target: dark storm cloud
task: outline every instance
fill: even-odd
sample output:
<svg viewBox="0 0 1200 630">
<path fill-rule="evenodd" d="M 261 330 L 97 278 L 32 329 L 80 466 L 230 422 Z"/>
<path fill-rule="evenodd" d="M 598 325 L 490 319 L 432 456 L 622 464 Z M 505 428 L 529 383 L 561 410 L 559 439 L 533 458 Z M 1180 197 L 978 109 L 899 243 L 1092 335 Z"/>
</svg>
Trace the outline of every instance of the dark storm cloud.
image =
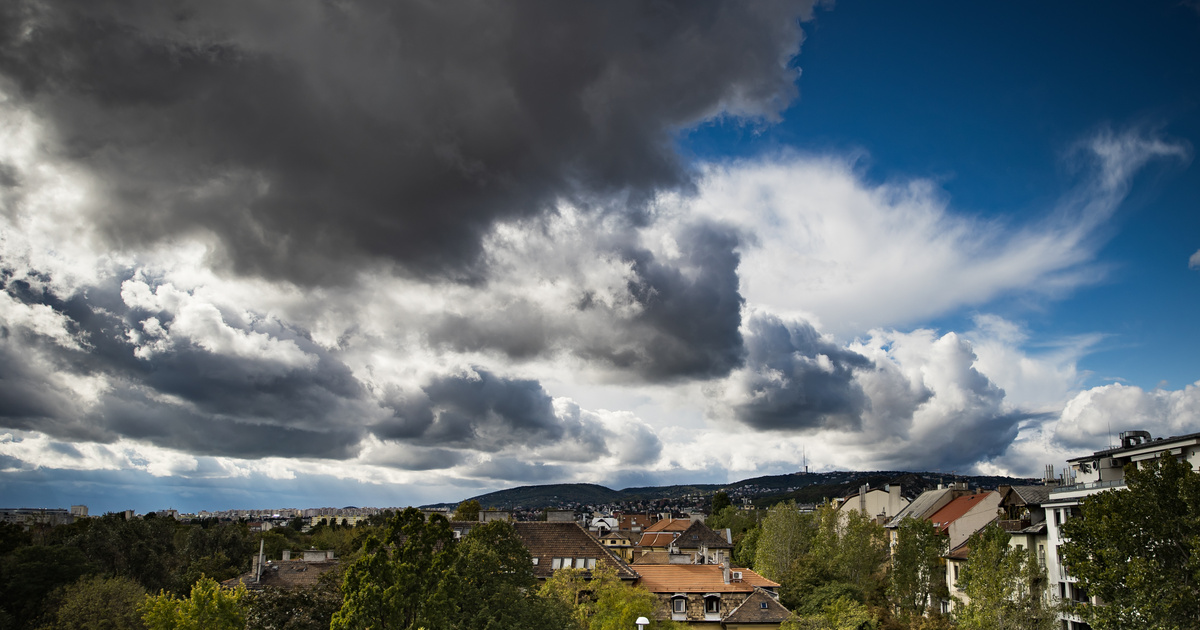
<svg viewBox="0 0 1200 630">
<path fill-rule="evenodd" d="M 127 333 L 148 315 L 144 310 L 127 308 L 121 299 L 118 279 L 64 299 L 29 280 L 8 278 L 0 288 L 25 305 L 45 306 L 64 316 L 79 345 L 70 348 L 24 329 L 0 335 L 0 419 L 6 427 L 41 431 L 61 439 L 111 441 L 123 436 L 194 453 L 243 457 L 282 456 L 316 456 L 342 458 L 353 456 L 363 435 L 363 416 L 375 408 L 346 366 L 296 332 L 280 328 L 272 332 L 297 344 L 302 350 L 319 357 L 310 370 L 274 365 L 270 360 L 216 354 L 189 342 L 177 343 L 169 350 L 138 359 Z M 110 387 L 92 407 L 81 404 L 76 393 L 60 385 L 63 380 L 103 376 Z M 167 327 L 173 323 L 169 312 L 157 312 Z"/>
<path fill-rule="evenodd" d="M 630 282 L 629 291 L 642 310 L 633 323 L 633 342 L 612 349 L 590 348 L 584 352 L 655 381 L 681 377 L 723 377 L 742 362 L 744 348 L 739 328 L 744 300 L 739 293 L 737 235 L 729 229 L 713 225 L 691 228 L 681 236 L 682 261 L 660 261 L 644 250 L 628 252 L 637 279 Z"/>
<path fill-rule="evenodd" d="M 739 234 L 724 225 L 705 223 L 688 227 L 675 236 L 680 256 L 669 260 L 625 241 L 606 245 L 596 256 L 614 258 L 629 266 L 631 278 L 614 304 L 600 304 L 585 290 L 577 303 L 560 305 L 557 313 L 516 296 L 499 308 L 467 315 L 448 313 L 430 328 L 426 337 L 436 345 L 462 351 L 493 350 L 519 360 L 563 351 L 613 369 L 624 377 L 659 382 L 681 379 L 723 377 L 740 364 L 744 353 L 739 329 L 744 301 L 738 290 Z M 626 234 L 613 240 L 631 240 Z"/>
<path fill-rule="evenodd" d="M 597 427 L 582 420 L 577 415 L 560 418 L 555 412 L 551 398 L 538 381 L 505 378 L 477 368 L 472 373 L 440 376 L 424 386 L 419 394 L 403 398 L 398 395 L 390 403 L 395 411 L 394 417 L 374 425 L 372 432 L 379 437 L 420 444 L 466 448 L 495 452 L 512 445 L 522 445 L 532 448 L 570 441 L 586 445 L 592 459 L 608 453 L 603 437 Z"/>
<path fill-rule="evenodd" d="M 755 314 L 748 320 L 746 342 L 746 368 L 733 378 L 740 396 L 732 404 L 737 420 L 759 430 L 801 430 L 815 428 L 859 429 L 862 413 L 870 403 L 854 376 L 856 370 L 870 369 L 874 365 L 868 358 L 828 342 L 807 322 L 785 322 L 772 315 Z"/>
<path fill-rule="evenodd" d="M 489 460 L 469 469 L 469 474 L 476 477 L 528 483 L 543 483 L 562 479 L 567 471 L 561 466 L 529 461 L 510 457 L 500 457 Z"/>
<path fill-rule="evenodd" d="M 16 0 L 0 6 L 0 72 L 20 101 L 50 123 L 60 155 L 92 170 L 102 184 L 92 217 L 119 246 L 134 246 L 199 231 L 217 235 L 226 263 L 239 272 L 307 282 L 333 282 L 368 260 L 393 260 L 412 273 L 477 278 L 481 235 L 495 220 L 536 214 L 563 197 L 585 205 L 617 195 L 635 208 L 657 190 L 689 183 L 671 143 L 674 132 L 719 114 L 770 118 L 795 98 L 795 70 L 788 65 L 803 36 L 797 21 L 810 17 L 812 2 L 715 0 L 571 2 L 544 0 L 422 2 L 306 0 L 301 2 Z"/>
</svg>

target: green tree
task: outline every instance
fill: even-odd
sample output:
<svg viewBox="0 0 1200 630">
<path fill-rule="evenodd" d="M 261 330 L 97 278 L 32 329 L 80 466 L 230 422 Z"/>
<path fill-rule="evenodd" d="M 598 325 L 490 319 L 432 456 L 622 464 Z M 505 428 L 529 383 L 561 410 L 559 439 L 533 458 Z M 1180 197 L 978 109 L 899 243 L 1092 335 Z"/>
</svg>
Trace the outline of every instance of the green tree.
<svg viewBox="0 0 1200 630">
<path fill-rule="evenodd" d="M 1066 520 L 1062 532 L 1068 542 L 1061 548 L 1066 567 L 1091 596 L 1098 596 L 1104 603 L 1081 611 L 1096 630 L 1134 627 L 1155 630 L 1194 628 L 1200 615 L 1200 557 L 1195 553 L 1200 542 L 1200 475 L 1187 463 L 1165 453 L 1161 458 L 1143 463 L 1143 469 L 1132 463 L 1125 468 L 1126 489 L 1105 491 L 1087 498 L 1082 503 L 1080 517 Z"/>
<path fill-rule="evenodd" d="M 480 513 L 482 509 L 481 504 L 476 500 L 473 499 L 460 503 L 457 507 L 455 512 L 451 520 L 460 521 L 478 521 Z"/>
<path fill-rule="evenodd" d="M 722 490 L 717 492 L 712 496 L 710 514 L 718 514 L 727 507 L 731 507 L 732 505 L 728 495 L 725 491 Z"/>
<path fill-rule="evenodd" d="M 242 584 L 232 590 L 223 590 L 218 583 L 210 578 L 202 578 L 194 584 L 189 597 L 181 599 L 162 591 L 158 596 L 147 596 L 141 608 L 143 623 L 148 630 L 243 630 L 246 624 L 244 606 L 248 593 Z"/>
<path fill-rule="evenodd" d="M 1058 609 L 1047 601 L 1045 573 L 1032 550 L 1014 548 L 1009 545 L 1010 536 L 998 523 L 994 522 L 972 536 L 968 542 L 970 553 L 959 579 L 959 587 L 969 599 L 955 608 L 955 615 L 959 628 L 966 630 L 1051 630 L 1057 626 Z"/>
<path fill-rule="evenodd" d="M 582 569 L 559 569 L 541 587 L 540 594 L 547 599 L 555 600 L 566 609 L 572 611 L 571 617 L 576 627 L 582 630 L 628 630 L 636 628 L 635 619 L 644 616 L 651 620 L 650 630 L 663 630 L 685 626 L 674 622 L 654 620 L 657 600 L 654 594 L 642 588 L 622 583 L 614 568 L 598 567 L 589 573 Z"/>
<path fill-rule="evenodd" d="M 781 630 L 874 630 L 877 626 L 876 620 L 866 606 L 850 597 L 843 596 L 824 604 L 818 614 L 804 616 L 795 614 L 781 625 Z"/>
<path fill-rule="evenodd" d="M 560 628 L 569 618 L 569 611 L 552 600 L 542 598 L 537 593 L 537 582 L 529 552 L 509 522 L 494 521 L 474 528 L 459 544 L 453 567 L 446 572 L 432 598 L 431 616 L 424 621 L 426 628 L 514 630 L 529 628 Z"/>
<path fill-rule="evenodd" d="M 740 539 L 735 542 L 735 547 L 733 551 L 733 561 L 740 566 L 744 566 L 748 568 L 755 569 L 755 565 L 758 541 L 762 531 L 761 527 L 756 526 L 744 533 Z"/>
<path fill-rule="evenodd" d="M 27 627 L 44 614 L 51 594 L 57 589 L 71 584 L 96 569 L 78 549 L 64 545 L 36 545 L 19 547 L 11 553 L 0 558 L 0 603 L 14 627 Z"/>
<path fill-rule="evenodd" d="M 139 630 L 143 628 L 140 607 L 146 599 L 146 592 L 138 583 L 128 578 L 119 577 L 109 578 L 92 575 L 64 588 L 55 595 L 57 605 L 48 623 L 42 625 L 40 630 Z"/>
<path fill-rule="evenodd" d="M 444 573 L 452 568 L 457 550 L 453 533 L 446 518 L 435 514 L 427 523 L 422 512 L 410 507 L 390 519 L 382 539 L 373 534 L 366 537 L 360 557 L 345 570 L 342 588 L 344 605 L 332 616 L 331 630 L 364 630 L 372 628 L 388 628 L 400 630 L 416 628 L 419 621 L 426 617 L 426 606 L 438 587 Z"/>
<path fill-rule="evenodd" d="M 843 515 L 831 506 L 823 506 L 808 517 L 811 534 L 807 549 L 794 558 L 788 570 L 781 580 L 781 601 L 785 606 L 809 615 L 821 614 L 828 605 L 846 597 L 862 604 L 883 602 L 887 553 L 886 536 L 882 527 L 856 510 Z"/>
<path fill-rule="evenodd" d="M 761 531 L 757 538 L 754 565 L 756 571 L 771 580 L 780 581 L 787 575 L 796 559 L 809 551 L 815 531 L 812 515 L 800 514 L 792 502 L 783 502 L 771 507 L 761 525 Z"/>
<path fill-rule="evenodd" d="M 910 622 L 927 614 L 933 602 L 948 596 L 942 559 L 947 551 L 947 539 L 939 534 L 933 524 L 926 519 L 906 518 L 899 525 L 897 542 L 892 555 L 891 569 L 889 574 L 888 597 L 901 620 Z"/>
</svg>

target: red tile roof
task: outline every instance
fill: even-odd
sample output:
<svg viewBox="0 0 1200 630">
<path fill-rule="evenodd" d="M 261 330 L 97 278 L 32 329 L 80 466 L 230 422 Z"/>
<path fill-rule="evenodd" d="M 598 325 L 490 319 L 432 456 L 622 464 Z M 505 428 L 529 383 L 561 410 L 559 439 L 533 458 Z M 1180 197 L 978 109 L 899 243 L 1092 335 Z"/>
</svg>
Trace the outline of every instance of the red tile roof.
<svg viewBox="0 0 1200 630">
<path fill-rule="evenodd" d="M 748 569 L 736 568 L 731 571 L 741 571 L 743 580 L 725 583 L 722 566 L 716 565 L 639 565 L 636 570 L 641 577 L 637 584 L 652 592 L 661 593 L 695 593 L 750 592 L 756 587 L 773 589 L 778 588 L 779 584 L 769 580 Z"/>
<path fill-rule="evenodd" d="M 684 531 L 690 527 L 693 522 L 689 519 L 663 519 L 651 525 L 642 531 L 646 533 L 653 532 L 661 532 L 665 531 L 680 532 Z"/>
<path fill-rule="evenodd" d="M 930 522 L 934 524 L 940 531 L 945 531 L 950 524 L 961 517 L 987 497 L 991 493 L 978 493 L 957 498 L 953 500 L 929 517 Z"/>
<path fill-rule="evenodd" d="M 644 533 L 638 543 L 639 547 L 648 547 L 665 548 L 676 539 L 676 532 L 656 532 L 654 533 Z"/>
</svg>

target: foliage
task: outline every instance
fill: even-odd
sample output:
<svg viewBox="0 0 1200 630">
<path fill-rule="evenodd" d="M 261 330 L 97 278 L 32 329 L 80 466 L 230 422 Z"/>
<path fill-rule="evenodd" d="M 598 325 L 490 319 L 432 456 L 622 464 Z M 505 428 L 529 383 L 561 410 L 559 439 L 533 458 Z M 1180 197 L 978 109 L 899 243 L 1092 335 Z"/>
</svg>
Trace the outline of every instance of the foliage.
<svg viewBox="0 0 1200 630">
<path fill-rule="evenodd" d="M 1110 490 L 1087 498 L 1082 502 L 1080 518 L 1070 519 L 1063 524 L 1063 534 L 1069 541 L 1062 549 L 1065 565 L 1090 595 L 1100 597 L 1105 605 L 1086 608 L 1082 613 L 1088 615 L 1091 625 L 1099 630 L 1134 627 L 1161 630 L 1194 628 L 1200 609 L 1200 559 L 1195 552 L 1200 542 L 1200 477 L 1189 464 L 1165 453 L 1161 458 L 1144 463 L 1144 469 L 1130 463 L 1125 470 L 1126 490 Z"/>
<path fill-rule="evenodd" d="M 379 628 L 413 629 L 424 616 L 426 604 L 436 589 L 443 573 L 452 567 L 456 550 L 453 533 L 444 517 L 435 514 L 427 524 L 424 515 L 411 506 L 390 520 L 382 539 L 372 534 L 364 542 L 361 556 L 346 569 L 342 586 L 343 606 L 332 616 L 331 630 Z"/>
<path fill-rule="evenodd" d="M 926 615 L 935 601 L 939 601 L 948 595 L 944 570 L 941 559 L 947 551 L 947 539 L 939 534 L 933 524 L 926 519 L 904 518 L 898 528 L 898 539 L 893 552 L 888 588 L 888 597 L 902 620 L 911 621 Z"/>
<path fill-rule="evenodd" d="M 824 506 L 809 516 L 810 536 L 807 549 L 795 557 L 781 581 L 781 602 L 790 608 L 815 612 L 842 598 L 848 598 L 863 604 L 882 600 L 887 552 L 886 536 L 882 527 L 859 512 L 840 513 L 831 506 Z"/>
<path fill-rule="evenodd" d="M 0 522 L 0 555 L 7 555 L 18 548 L 32 544 L 32 537 L 20 526 L 13 523 L 4 522 Z"/>
<path fill-rule="evenodd" d="M 194 583 L 189 597 L 181 599 L 165 592 L 155 596 L 147 596 L 141 608 L 143 622 L 148 630 L 242 630 L 246 624 L 244 606 L 247 592 L 243 584 L 232 590 L 222 589 L 218 583 L 210 578 L 203 578 Z"/>
<path fill-rule="evenodd" d="M 451 568 L 444 576 L 432 598 L 431 618 L 426 620 L 426 628 L 452 628 L 459 629 L 489 628 L 494 630 L 532 628 L 557 628 L 569 620 L 569 611 L 552 600 L 541 598 L 536 593 L 536 580 L 530 555 L 511 524 L 503 521 L 494 521 L 476 527 L 462 540 Z"/>
<path fill-rule="evenodd" d="M 41 630 L 137 630 L 144 628 L 139 608 L 146 598 L 146 592 L 138 583 L 128 578 L 117 577 L 111 578 L 93 576 L 82 579 L 58 591 L 53 598 L 57 603 L 48 623 L 41 626 Z"/>
<path fill-rule="evenodd" d="M 849 597 L 843 596 L 828 602 L 823 605 L 820 612 L 814 615 L 799 615 L 795 614 L 781 625 L 781 630 L 874 630 L 877 626 L 876 620 L 867 607 L 861 603 Z"/>
<path fill-rule="evenodd" d="M 1057 626 L 1058 608 L 1046 602 L 1046 575 L 1032 550 L 1014 548 L 1009 545 L 1010 536 L 998 523 L 994 522 L 973 535 L 968 542 L 970 553 L 961 573 L 958 586 L 969 599 L 955 607 L 955 617 L 962 630 L 1051 630 Z"/>
<path fill-rule="evenodd" d="M 63 545 L 20 546 L 0 560 L 0 603 L 10 624 L 18 628 L 29 626 L 44 613 L 49 596 L 55 589 L 69 585 L 91 572 L 93 568 L 82 553 L 76 548 Z"/>
<path fill-rule="evenodd" d="M 732 504 L 727 493 L 723 490 L 717 492 L 712 496 L 710 514 L 717 514 L 726 508 L 732 506 Z"/>
<path fill-rule="evenodd" d="M 571 612 L 571 616 L 577 628 L 585 630 L 629 630 L 636 627 L 635 622 L 638 617 L 646 617 L 651 620 L 650 630 L 660 630 L 685 626 L 669 621 L 654 620 L 657 601 L 655 595 L 642 588 L 624 584 L 619 578 L 614 568 L 599 567 L 590 574 L 582 569 L 559 569 L 541 586 L 540 595 L 555 601 Z"/>
<path fill-rule="evenodd" d="M 250 595 L 246 602 L 246 630 L 328 630 L 332 616 L 341 606 L 342 598 L 335 582 L 325 579 L 336 574 L 331 572 L 324 575 L 318 585 L 300 589 L 283 589 L 269 588 Z"/>
<path fill-rule="evenodd" d="M 761 527 L 755 527 L 749 530 L 736 541 L 733 553 L 733 561 L 740 566 L 744 566 L 748 568 L 754 569 L 758 541 L 762 531 Z"/>
<path fill-rule="evenodd" d="M 767 510 L 756 545 L 754 566 L 756 571 L 768 579 L 780 581 L 787 575 L 796 559 L 809 551 L 815 530 L 811 515 L 800 514 L 793 503 L 779 503 Z"/>
<path fill-rule="evenodd" d="M 447 520 L 436 514 L 427 523 L 422 513 L 410 507 L 390 520 L 383 540 L 371 534 L 364 544 L 362 555 L 347 568 L 343 582 L 343 606 L 331 617 L 331 630 L 381 628 L 442 630 L 476 628 L 503 629 L 559 627 L 569 620 L 569 611 L 536 594 L 531 557 L 509 522 L 497 521 L 475 527 L 461 542 L 456 542 Z"/>
<path fill-rule="evenodd" d="M 736 537 L 758 527 L 760 518 L 758 510 L 742 510 L 730 505 L 708 517 L 705 522 L 707 526 L 716 531 L 729 528 L 732 535 Z"/>
<path fill-rule="evenodd" d="M 457 507 L 455 512 L 451 520 L 460 521 L 478 521 L 482 507 L 479 501 L 473 499 L 460 503 Z"/>
</svg>

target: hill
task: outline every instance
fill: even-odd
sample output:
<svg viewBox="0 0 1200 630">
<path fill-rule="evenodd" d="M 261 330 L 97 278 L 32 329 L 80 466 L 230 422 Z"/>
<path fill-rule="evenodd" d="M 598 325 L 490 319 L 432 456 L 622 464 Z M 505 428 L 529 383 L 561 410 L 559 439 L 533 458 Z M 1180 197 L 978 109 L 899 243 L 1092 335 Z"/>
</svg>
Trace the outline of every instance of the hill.
<svg viewBox="0 0 1200 630">
<path fill-rule="evenodd" d="M 757 507 L 768 507 L 782 501 L 813 504 L 848 495 L 865 484 L 875 488 L 890 484 L 900 484 L 904 495 L 910 499 L 929 489 L 954 482 L 966 483 L 970 488 L 993 489 L 1002 484 L 1020 485 L 1038 483 L 1035 479 L 988 476 L 968 476 L 926 472 L 919 473 L 899 471 L 832 471 L 819 473 L 807 472 L 755 477 L 727 484 L 708 484 L 638 487 L 615 490 L 596 484 L 556 484 L 518 487 L 471 497 L 486 508 L 523 511 L 611 506 L 626 509 L 652 509 L 660 511 L 674 509 L 707 509 L 708 497 L 720 489 L 726 491 L 735 502 L 746 499 Z M 423 507 L 454 507 L 456 503 L 442 503 Z"/>
</svg>

